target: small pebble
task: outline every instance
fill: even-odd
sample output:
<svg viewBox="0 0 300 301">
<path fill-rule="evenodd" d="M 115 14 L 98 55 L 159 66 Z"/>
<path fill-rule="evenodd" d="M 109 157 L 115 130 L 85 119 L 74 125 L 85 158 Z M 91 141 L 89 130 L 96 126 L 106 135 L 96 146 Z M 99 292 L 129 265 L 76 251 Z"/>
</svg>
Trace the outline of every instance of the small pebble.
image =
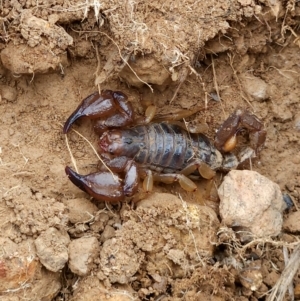
<svg viewBox="0 0 300 301">
<path fill-rule="evenodd" d="M 268 86 L 266 82 L 259 78 L 251 75 L 249 74 L 244 74 L 241 76 L 241 80 L 243 87 L 248 94 L 255 100 L 260 101 L 264 101 L 268 99 L 269 97 Z"/>
</svg>

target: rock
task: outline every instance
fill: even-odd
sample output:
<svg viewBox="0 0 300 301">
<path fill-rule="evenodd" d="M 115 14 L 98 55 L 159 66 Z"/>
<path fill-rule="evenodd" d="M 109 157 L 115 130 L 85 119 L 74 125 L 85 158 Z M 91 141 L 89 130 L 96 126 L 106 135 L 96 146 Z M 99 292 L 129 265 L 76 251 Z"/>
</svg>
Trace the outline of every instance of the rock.
<svg viewBox="0 0 300 301">
<path fill-rule="evenodd" d="M 279 186 L 275 183 L 265 177 L 254 171 L 244 170 L 233 170 L 226 175 L 223 182 L 219 187 L 218 192 L 220 199 L 220 213 L 223 223 L 230 227 L 240 227 L 248 229 L 252 234 L 258 237 L 271 236 L 276 236 L 281 232 L 283 219 L 282 217 L 282 213 L 286 206 L 283 200 Z"/>
<path fill-rule="evenodd" d="M 34 251 L 34 247 L 32 248 L 29 247 L 30 241 L 28 241 L 28 250 L 23 249 L 8 238 L 0 238 L 0 244 L 3 251 L 0 258 L 0 292 L 6 290 L 11 290 L 15 289 L 19 287 L 24 283 L 30 283 L 33 281 L 34 277 L 40 268 L 40 264 L 36 259 L 36 255 Z"/>
<path fill-rule="evenodd" d="M 84 237 L 77 239 L 73 240 L 69 245 L 69 267 L 73 273 L 78 275 L 83 276 L 87 275 L 90 271 L 95 258 L 99 255 L 99 245 L 98 241 L 96 237 Z"/>
<path fill-rule="evenodd" d="M 92 203 L 88 200 L 84 198 L 78 198 L 74 199 L 71 199 L 64 202 L 69 212 L 68 217 L 69 215 L 69 221 L 74 224 L 79 223 L 85 223 L 90 220 L 95 214 L 97 210 L 98 212 L 97 206 Z"/>
<path fill-rule="evenodd" d="M 100 212 L 96 217 L 94 223 L 91 224 L 90 227 L 94 232 L 102 232 L 104 229 L 109 220 L 110 219 L 108 214 L 105 212 Z"/>
<path fill-rule="evenodd" d="M 158 286 L 164 286 L 165 282 L 162 280 L 171 268 L 174 277 L 182 277 L 189 271 L 193 271 L 196 265 L 202 262 L 202 258 L 207 258 L 213 256 L 219 225 L 219 221 L 214 210 L 206 206 L 202 206 L 188 203 L 171 194 L 163 193 L 153 193 L 138 203 L 135 211 L 128 209 L 124 209 L 121 214 L 123 222 L 122 226 L 113 232 L 111 227 L 106 227 L 108 236 L 113 235 L 115 236 L 104 241 L 100 254 L 100 270 L 98 274 L 99 279 L 104 280 L 106 278 L 112 283 L 116 283 L 126 284 L 134 280 L 136 275 L 146 255 L 148 259 L 147 272 L 156 282 Z"/>
<path fill-rule="evenodd" d="M 53 272 L 56 272 L 62 269 L 68 260 L 68 246 L 70 242 L 70 239 L 67 232 L 57 230 L 56 228 L 51 227 L 40 235 L 35 241 L 35 245 L 37 250 L 37 254 L 42 264 L 49 270 Z"/>
<path fill-rule="evenodd" d="M 296 211 L 291 213 L 290 213 L 286 220 L 284 221 L 283 225 L 283 229 L 288 232 L 293 233 L 300 233 L 300 222 L 299 224 L 300 216 L 300 211 Z"/>
<path fill-rule="evenodd" d="M 38 260 L 35 251 L 34 243 L 30 238 L 19 244 L 16 244 L 7 238 L 0 238 L 0 245 L 5 252 L 1 255 L 0 261 L 0 300 L 23 300 L 25 295 L 28 300 L 36 301 L 40 300 L 49 301 L 53 300 L 61 288 L 60 277 L 60 273 L 53 273 L 44 269 Z M 5 291 L 5 297 L 1 293 L 1 292 Z"/>
<path fill-rule="evenodd" d="M 151 84 L 162 85 L 170 78 L 170 73 L 166 69 L 166 68 L 156 61 L 153 57 L 149 56 L 145 56 L 141 57 L 136 57 L 134 61 L 129 61 L 129 63 L 132 68 L 136 73 L 140 79 L 137 78 L 137 77 L 127 65 L 123 68 L 119 75 L 126 81 L 129 85 L 137 87 L 141 87 L 145 84 L 141 81 Z"/>
<path fill-rule="evenodd" d="M 213 243 L 217 241 L 216 233 L 219 226 L 219 221 L 215 212 L 212 208 L 195 204 L 188 203 L 171 194 L 163 193 L 153 193 L 148 197 L 137 204 L 137 214 L 143 218 L 146 222 L 153 213 L 157 218 L 147 225 L 153 232 L 153 239 L 158 246 L 150 248 L 148 246 L 151 240 L 147 238 L 149 234 L 147 227 L 143 230 L 137 225 L 133 228 L 139 229 L 140 232 L 135 235 L 136 242 L 141 248 L 154 253 L 158 250 L 160 238 L 154 236 L 157 234 L 153 231 L 158 227 L 158 234 L 168 241 L 177 240 L 176 244 L 169 248 L 166 253 L 171 249 L 175 250 L 184 251 L 185 257 L 190 260 L 193 259 L 198 260 L 198 256 L 212 256 L 214 252 L 214 248 Z M 146 231 L 143 237 L 143 231 Z"/>
<path fill-rule="evenodd" d="M 1 86 L 0 87 L 0 91 L 1 99 L 10 102 L 14 102 L 16 100 L 17 96 L 17 90 L 14 88 L 9 86 L 3 85 Z"/>
<path fill-rule="evenodd" d="M 255 100 L 259 101 L 263 101 L 269 98 L 268 86 L 266 82 L 259 78 L 251 75 L 249 74 L 242 74 L 241 76 L 241 80 L 244 90 Z"/>
</svg>

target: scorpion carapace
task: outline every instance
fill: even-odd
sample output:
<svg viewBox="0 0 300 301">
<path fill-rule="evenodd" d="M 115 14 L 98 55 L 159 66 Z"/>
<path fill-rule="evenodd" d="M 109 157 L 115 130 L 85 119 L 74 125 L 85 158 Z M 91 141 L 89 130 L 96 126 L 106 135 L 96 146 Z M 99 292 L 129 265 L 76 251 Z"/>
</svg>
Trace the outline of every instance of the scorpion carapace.
<svg viewBox="0 0 300 301">
<path fill-rule="evenodd" d="M 153 110 L 148 110 L 149 115 L 139 121 L 139 125 L 134 126 L 134 116 L 131 103 L 127 100 L 127 96 L 121 92 L 106 90 L 100 94 L 96 93 L 86 97 L 64 124 L 64 134 L 68 131 L 73 123 L 80 117 L 101 118 L 95 125 L 96 131 L 102 133 L 99 143 L 101 157 L 112 172 L 98 172 L 84 176 L 76 173 L 70 168 L 66 166 L 66 172 L 72 182 L 78 187 L 98 200 L 116 202 L 122 200 L 127 196 L 133 196 L 138 190 L 139 177 L 144 178 L 143 187 L 145 191 L 151 191 L 154 181 L 160 181 L 166 183 L 172 183 L 176 181 L 187 191 L 194 191 L 197 187 L 191 179 L 201 176 L 207 179 L 213 178 L 216 170 L 229 170 L 237 167 L 241 160 L 231 153 L 227 153 L 235 147 L 237 134 L 243 129 L 248 129 L 252 148 L 248 148 L 244 153 L 242 161 L 250 157 L 261 150 L 266 138 L 266 132 L 261 121 L 248 111 L 238 110 L 231 115 L 223 124 L 217 132 L 214 145 L 204 134 L 192 134 L 179 125 L 165 122 L 155 123 L 149 123 L 154 115 Z M 124 181 L 119 178 L 119 174 L 124 174 Z"/>
</svg>

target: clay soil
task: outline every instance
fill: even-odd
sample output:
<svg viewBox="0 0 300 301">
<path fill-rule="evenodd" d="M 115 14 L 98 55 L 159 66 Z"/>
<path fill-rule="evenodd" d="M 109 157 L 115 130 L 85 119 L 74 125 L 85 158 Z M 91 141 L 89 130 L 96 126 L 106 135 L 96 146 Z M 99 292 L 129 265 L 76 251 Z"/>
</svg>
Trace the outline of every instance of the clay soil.
<svg viewBox="0 0 300 301">
<path fill-rule="evenodd" d="M 284 251 L 292 253 L 299 237 L 300 226 L 295 231 L 284 228 L 279 237 L 270 238 L 269 243 L 258 241 L 245 248 L 234 232 L 221 227 L 218 206 L 219 202 L 216 190 L 225 174 L 220 172 L 213 181 L 198 181 L 198 193 L 187 193 L 176 184 L 165 185 L 156 182 L 153 195 L 139 203 L 127 202 L 113 205 L 96 201 L 70 183 L 65 173 L 65 166 L 74 167 L 71 152 L 82 175 L 99 169 L 99 160 L 87 142 L 72 130 L 67 134 L 70 151 L 61 127 L 83 98 L 97 90 L 110 89 L 124 92 L 132 103 L 137 116 L 143 116 L 148 105 L 156 105 L 160 115 L 167 116 L 179 110 L 200 109 L 186 120 L 192 125 L 203 124 L 207 136 L 213 140 L 216 129 L 237 108 L 249 109 L 263 121 L 267 134 L 265 146 L 256 160 L 243 168 L 251 168 L 277 183 L 283 192 L 289 195 L 295 205 L 284 214 L 285 220 L 300 207 L 300 103 L 300 41 L 299 37 L 300 5 L 298 1 L 119 1 L 51 1 L 0 1 L 0 89 L 1 93 L 0 106 L 0 243 L 0 300 L 241 300 L 266 300 L 285 268 Z M 41 257 L 61 256 L 60 249 L 38 256 L 36 239 L 53 227 L 69 242 L 84 237 L 96 237 L 99 246 L 92 249 L 87 272 L 76 272 L 65 260 L 61 268 L 50 268 L 40 262 Z M 73 126 L 97 148 L 97 138 L 90 120 L 81 120 Z M 299 270 L 290 282 L 295 295 L 299 299 Z M 252 287 L 256 269 L 262 277 L 257 288 Z M 246 135 L 241 135 L 239 145 L 244 146 L 249 142 Z M 194 205 L 207 207 L 209 212 L 196 210 Z M 63 245 L 63 239 L 57 237 L 58 245 Z M 283 300 L 292 300 L 288 292 Z"/>
</svg>

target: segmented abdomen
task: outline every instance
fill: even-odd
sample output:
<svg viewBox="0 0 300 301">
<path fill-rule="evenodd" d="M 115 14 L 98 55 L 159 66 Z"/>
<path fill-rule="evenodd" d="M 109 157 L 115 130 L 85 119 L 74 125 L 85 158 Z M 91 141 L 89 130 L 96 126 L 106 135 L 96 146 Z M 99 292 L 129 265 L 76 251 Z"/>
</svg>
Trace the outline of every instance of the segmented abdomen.
<svg viewBox="0 0 300 301">
<path fill-rule="evenodd" d="M 157 123 L 146 126 L 139 126 L 135 128 L 136 133 L 138 133 L 139 137 L 144 137 L 139 141 L 144 141 L 140 145 L 140 150 L 136 156 L 135 161 L 149 168 L 165 173 L 177 171 L 181 170 L 189 164 L 193 162 L 194 159 L 199 159 L 211 166 L 212 169 L 217 169 L 221 163 L 220 161 L 221 155 L 210 142 L 208 138 L 202 134 L 190 134 L 178 125 L 163 123 Z"/>
</svg>

